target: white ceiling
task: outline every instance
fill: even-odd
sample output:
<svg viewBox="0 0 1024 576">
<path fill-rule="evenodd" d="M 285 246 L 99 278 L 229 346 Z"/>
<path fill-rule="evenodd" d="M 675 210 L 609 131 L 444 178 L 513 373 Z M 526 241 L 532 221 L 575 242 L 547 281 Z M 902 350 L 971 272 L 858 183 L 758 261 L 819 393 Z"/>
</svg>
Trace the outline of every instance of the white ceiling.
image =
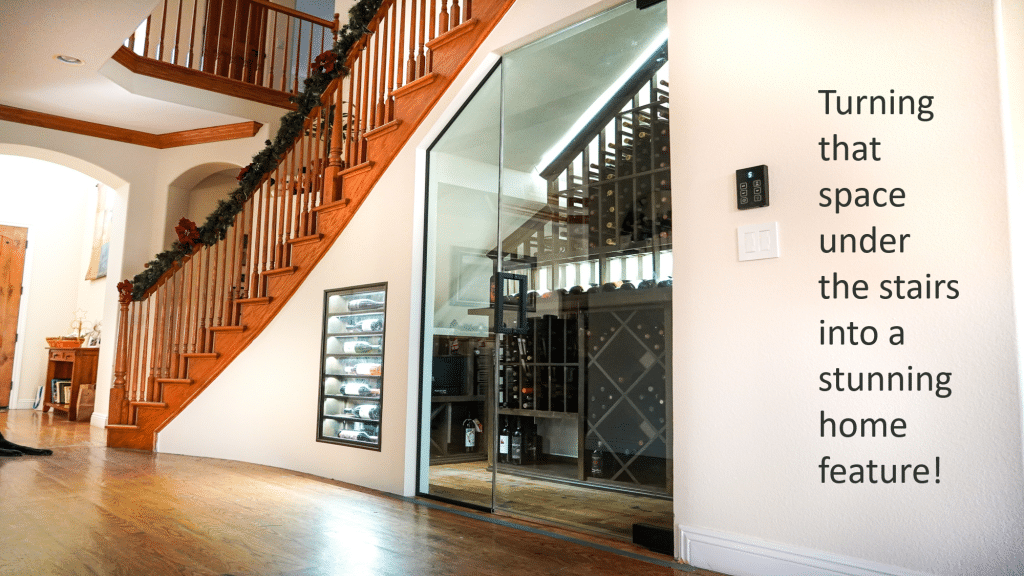
<svg viewBox="0 0 1024 576">
<path fill-rule="evenodd" d="M 148 96 L 133 94 L 99 72 L 101 68 L 157 4 L 155 0 L 0 0 L 0 104 L 48 114 L 155 134 L 160 134 L 235 123 L 251 120 L 267 121 L 248 112 L 252 105 L 240 100 L 237 108 L 221 105 L 217 112 L 183 104 L 179 93 L 174 99 L 177 103 L 159 100 L 160 90 L 148 90 Z M 71 55 L 86 63 L 80 66 L 61 64 L 52 57 L 57 54 Z M 195 97 L 189 103 L 200 104 L 204 99 Z M 241 111 L 232 115 L 224 110 Z"/>
</svg>

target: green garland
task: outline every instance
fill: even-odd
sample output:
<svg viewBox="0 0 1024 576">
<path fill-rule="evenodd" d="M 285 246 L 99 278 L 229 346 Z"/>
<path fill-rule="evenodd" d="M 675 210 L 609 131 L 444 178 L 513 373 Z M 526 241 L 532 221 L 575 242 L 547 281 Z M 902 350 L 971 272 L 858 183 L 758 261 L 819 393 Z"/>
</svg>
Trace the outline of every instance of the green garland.
<svg viewBox="0 0 1024 576">
<path fill-rule="evenodd" d="M 198 228 L 199 234 L 198 244 L 211 245 L 225 238 L 237 215 L 258 188 L 263 179 L 277 167 L 279 162 L 302 133 L 305 120 L 312 110 L 319 105 L 321 96 L 331 82 L 346 72 L 337 62 L 344 62 L 350 49 L 369 31 L 368 27 L 384 0 L 360 0 L 349 10 L 349 22 L 339 30 L 336 42 L 328 54 L 333 54 L 334 58 L 317 58 L 317 64 L 321 65 L 304 82 L 304 91 L 289 99 L 298 107 L 281 118 L 281 125 L 273 141 L 267 139 L 265 148 L 254 156 L 251 164 L 240 173 L 239 186 L 225 199 L 219 201 L 217 207 L 207 218 L 204 224 Z M 174 265 L 193 253 L 194 247 L 175 240 L 170 249 L 156 255 L 155 259 L 146 264 L 146 269 L 132 279 L 132 299 L 141 300 L 144 294 Z"/>
</svg>

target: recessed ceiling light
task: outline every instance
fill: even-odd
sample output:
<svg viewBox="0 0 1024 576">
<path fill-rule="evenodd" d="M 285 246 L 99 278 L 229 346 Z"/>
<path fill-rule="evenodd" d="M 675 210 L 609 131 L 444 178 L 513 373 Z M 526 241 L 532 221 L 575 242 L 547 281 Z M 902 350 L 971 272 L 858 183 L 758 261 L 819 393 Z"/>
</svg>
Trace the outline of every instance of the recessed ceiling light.
<svg viewBox="0 0 1024 576">
<path fill-rule="evenodd" d="M 75 57 L 62 54 L 58 54 L 54 56 L 57 61 L 68 65 L 72 65 L 76 66 L 85 64 L 83 63 L 85 62 Z"/>
</svg>

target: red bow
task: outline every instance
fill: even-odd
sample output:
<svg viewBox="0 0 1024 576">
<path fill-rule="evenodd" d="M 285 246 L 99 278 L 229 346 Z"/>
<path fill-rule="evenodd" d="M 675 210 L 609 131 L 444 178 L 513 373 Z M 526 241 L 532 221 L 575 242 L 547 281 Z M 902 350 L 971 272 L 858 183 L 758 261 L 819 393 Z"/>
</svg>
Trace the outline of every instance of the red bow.
<svg viewBox="0 0 1024 576">
<path fill-rule="evenodd" d="M 126 279 L 116 285 L 119 293 L 119 303 L 129 303 L 132 301 L 133 287 L 132 282 Z"/>
<path fill-rule="evenodd" d="M 195 223 L 185 218 L 181 218 L 178 225 L 174 229 L 178 237 L 178 240 L 183 246 L 190 247 L 197 243 L 200 235 Z"/>
</svg>

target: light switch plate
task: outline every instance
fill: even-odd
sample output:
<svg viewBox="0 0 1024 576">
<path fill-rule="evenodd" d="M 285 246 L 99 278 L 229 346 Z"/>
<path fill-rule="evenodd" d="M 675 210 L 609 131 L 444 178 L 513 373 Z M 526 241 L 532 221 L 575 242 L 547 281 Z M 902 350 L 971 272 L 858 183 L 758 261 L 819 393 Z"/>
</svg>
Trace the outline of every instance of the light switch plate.
<svg viewBox="0 0 1024 576">
<path fill-rule="evenodd" d="M 778 223 L 773 222 L 769 223 L 741 226 L 737 228 L 738 240 L 738 260 L 743 261 L 780 257 Z"/>
</svg>

